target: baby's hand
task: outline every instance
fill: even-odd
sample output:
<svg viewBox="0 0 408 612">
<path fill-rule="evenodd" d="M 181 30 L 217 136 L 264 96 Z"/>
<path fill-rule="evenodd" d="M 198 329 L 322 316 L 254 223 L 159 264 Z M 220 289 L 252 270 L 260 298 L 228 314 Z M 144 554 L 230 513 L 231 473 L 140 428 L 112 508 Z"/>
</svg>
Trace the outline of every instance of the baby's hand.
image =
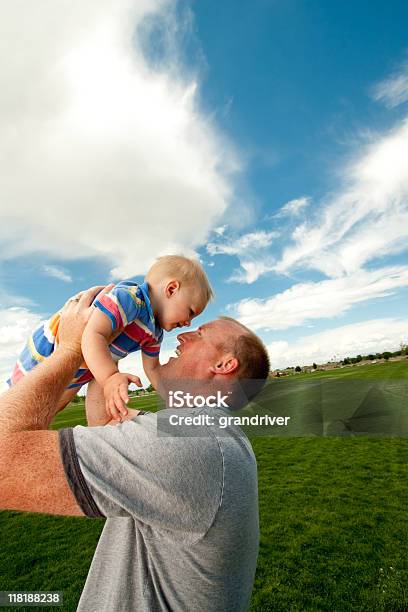
<svg viewBox="0 0 408 612">
<path fill-rule="evenodd" d="M 106 425 L 115 426 L 119 425 L 122 422 L 128 421 L 133 419 L 134 417 L 139 415 L 139 413 L 143 412 L 143 411 L 130 408 L 128 410 L 128 414 L 125 416 L 119 421 L 116 419 L 111 419 L 108 423 L 107 421 Z"/>
<path fill-rule="evenodd" d="M 121 419 L 121 416 L 127 415 L 127 410 L 126 405 L 129 400 L 128 391 L 128 387 L 131 381 L 137 385 L 137 386 L 142 387 L 142 383 L 138 377 L 128 373 L 123 373 L 117 372 L 108 378 L 105 383 L 103 389 L 106 405 L 107 414 L 112 416 L 113 419 Z"/>
</svg>

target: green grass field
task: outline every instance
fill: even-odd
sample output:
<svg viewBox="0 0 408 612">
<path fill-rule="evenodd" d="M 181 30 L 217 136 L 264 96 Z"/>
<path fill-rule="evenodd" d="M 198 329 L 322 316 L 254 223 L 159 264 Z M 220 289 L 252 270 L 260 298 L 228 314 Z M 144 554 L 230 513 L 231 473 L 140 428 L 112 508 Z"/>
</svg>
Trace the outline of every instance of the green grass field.
<svg viewBox="0 0 408 612">
<path fill-rule="evenodd" d="M 407 565 L 408 531 L 406 512 L 408 500 L 408 440 L 397 436 L 376 438 L 363 436 L 329 437 L 313 435 L 306 437 L 283 437 L 254 435 L 250 438 L 258 461 L 261 543 L 251 611 L 334 611 L 363 610 L 402 611 L 408 609 Z M 53 517 L 3 511 L 0 515 L 0 590 L 59 590 L 64 592 L 64 610 L 75 610 L 104 520 Z M 336 396 L 337 405 L 351 405 L 353 395 L 350 391 L 357 380 L 371 379 L 387 383 L 386 393 L 391 389 L 391 408 L 405 414 L 407 409 L 405 386 L 408 382 L 408 360 L 306 375 L 271 382 L 260 404 L 263 408 L 281 397 L 301 398 L 309 393 L 307 382 L 321 380 L 343 381 Z M 56 418 L 53 428 L 85 423 L 83 405 L 72 405 Z M 131 400 L 132 406 L 154 410 L 156 402 L 154 395 Z M 277 407 L 293 408 L 293 400 L 285 401 Z M 313 399 L 314 390 L 304 403 L 307 407 Z"/>
</svg>

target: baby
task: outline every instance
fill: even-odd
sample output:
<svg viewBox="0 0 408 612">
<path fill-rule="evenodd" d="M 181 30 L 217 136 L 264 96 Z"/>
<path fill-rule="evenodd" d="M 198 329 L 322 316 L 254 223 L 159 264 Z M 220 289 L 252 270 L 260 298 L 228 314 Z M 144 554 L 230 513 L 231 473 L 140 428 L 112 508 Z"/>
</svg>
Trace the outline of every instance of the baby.
<svg viewBox="0 0 408 612">
<path fill-rule="evenodd" d="M 107 413 L 115 420 L 127 415 L 128 385 L 133 382 L 141 386 L 140 380 L 132 374 L 119 372 L 117 362 L 130 353 L 141 350 L 144 370 L 153 386 L 157 387 L 159 372 L 159 352 L 164 330 L 170 331 L 177 327 L 189 326 L 193 318 L 200 314 L 214 295 L 204 271 L 198 262 L 182 256 L 160 256 L 149 270 L 143 283 L 139 285 L 131 281 L 123 281 L 114 286 L 111 290 L 94 301 L 95 309 L 82 336 L 82 350 L 84 361 L 61 399 L 60 410 L 74 397 L 81 386 L 92 381 L 103 389 Z M 50 355 L 58 344 L 58 328 L 61 314 L 57 313 L 33 332 L 21 354 L 8 381 L 11 387 L 30 370 Z M 98 395 L 93 392 L 87 398 L 86 408 L 89 422 L 100 407 L 94 399 Z"/>
</svg>

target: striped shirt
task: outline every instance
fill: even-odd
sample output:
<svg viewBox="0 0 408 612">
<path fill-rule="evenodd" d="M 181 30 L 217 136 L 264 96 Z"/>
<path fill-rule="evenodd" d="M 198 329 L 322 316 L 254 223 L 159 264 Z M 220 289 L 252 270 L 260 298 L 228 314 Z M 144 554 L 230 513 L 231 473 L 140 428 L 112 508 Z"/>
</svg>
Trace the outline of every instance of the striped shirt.
<svg viewBox="0 0 408 612">
<path fill-rule="evenodd" d="M 111 320 L 112 331 L 123 330 L 108 347 L 114 361 L 118 361 L 129 354 L 139 350 L 149 356 L 154 357 L 159 355 L 163 332 L 155 320 L 150 302 L 147 282 L 139 285 L 131 281 L 120 281 L 110 292 L 95 300 L 93 304 Z M 58 333 L 60 317 L 60 311 L 36 329 L 28 340 L 21 354 L 7 383 L 11 386 L 15 384 L 29 371 L 42 361 L 51 355 L 58 345 Z M 84 362 L 76 373 L 68 388 L 80 387 L 93 379 L 93 375 Z"/>
</svg>

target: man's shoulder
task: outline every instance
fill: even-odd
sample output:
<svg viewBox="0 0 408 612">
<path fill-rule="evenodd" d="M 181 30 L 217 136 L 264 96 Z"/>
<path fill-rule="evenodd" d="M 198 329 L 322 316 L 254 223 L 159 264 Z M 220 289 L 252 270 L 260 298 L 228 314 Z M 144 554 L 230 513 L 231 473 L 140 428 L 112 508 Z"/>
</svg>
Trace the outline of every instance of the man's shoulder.
<svg viewBox="0 0 408 612">
<path fill-rule="evenodd" d="M 211 464 L 221 462 L 222 452 L 215 436 L 210 432 L 206 432 L 196 426 L 169 427 L 170 417 L 175 411 L 164 409 L 157 412 L 146 412 L 115 426 L 93 427 L 76 426 L 73 430 L 75 441 L 81 446 L 86 444 L 88 448 L 94 445 L 99 446 L 102 440 L 106 443 L 105 449 L 107 453 L 125 456 L 129 458 L 136 457 L 141 453 L 152 463 L 162 463 L 167 460 L 168 470 L 180 471 L 182 464 L 188 463 L 191 469 L 198 464 Z M 191 411 L 178 410 L 182 413 Z"/>
<path fill-rule="evenodd" d="M 112 516 L 110 504 L 101 493 L 101 481 L 105 490 L 120 491 L 120 499 L 130 499 L 129 512 L 144 521 L 151 522 L 144 515 L 145 509 L 154 507 L 159 514 L 167 517 L 159 522 L 163 525 L 178 524 L 181 530 L 194 533 L 198 525 L 205 531 L 209 528 L 221 502 L 224 479 L 224 466 L 221 452 L 214 438 L 188 436 L 183 437 L 162 435 L 157 426 L 157 414 L 149 413 L 138 416 L 117 426 L 91 427 L 76 426 L 72 431 L 75 450 L 81 470 L 90 486 L 95 502 L 106 516 Z"/>
<path fill-rule="evenodd" d="M 199 419 L 196 411 L 187 408 L 174 410 L 170 409 L 162 409 L 154 413 L 152 412 L 137 416 L 132 420 L 142 426 L 147 436 L 154 437 L 158 444 L 171 449 L 181 457 L 191 460 L 201 460 L 205 456 L 214 461 L 217 456 L 221 457 L 222 452 L 216 436 L 210 426 L 206 425 L 204 421 Z"/>
</svg>

